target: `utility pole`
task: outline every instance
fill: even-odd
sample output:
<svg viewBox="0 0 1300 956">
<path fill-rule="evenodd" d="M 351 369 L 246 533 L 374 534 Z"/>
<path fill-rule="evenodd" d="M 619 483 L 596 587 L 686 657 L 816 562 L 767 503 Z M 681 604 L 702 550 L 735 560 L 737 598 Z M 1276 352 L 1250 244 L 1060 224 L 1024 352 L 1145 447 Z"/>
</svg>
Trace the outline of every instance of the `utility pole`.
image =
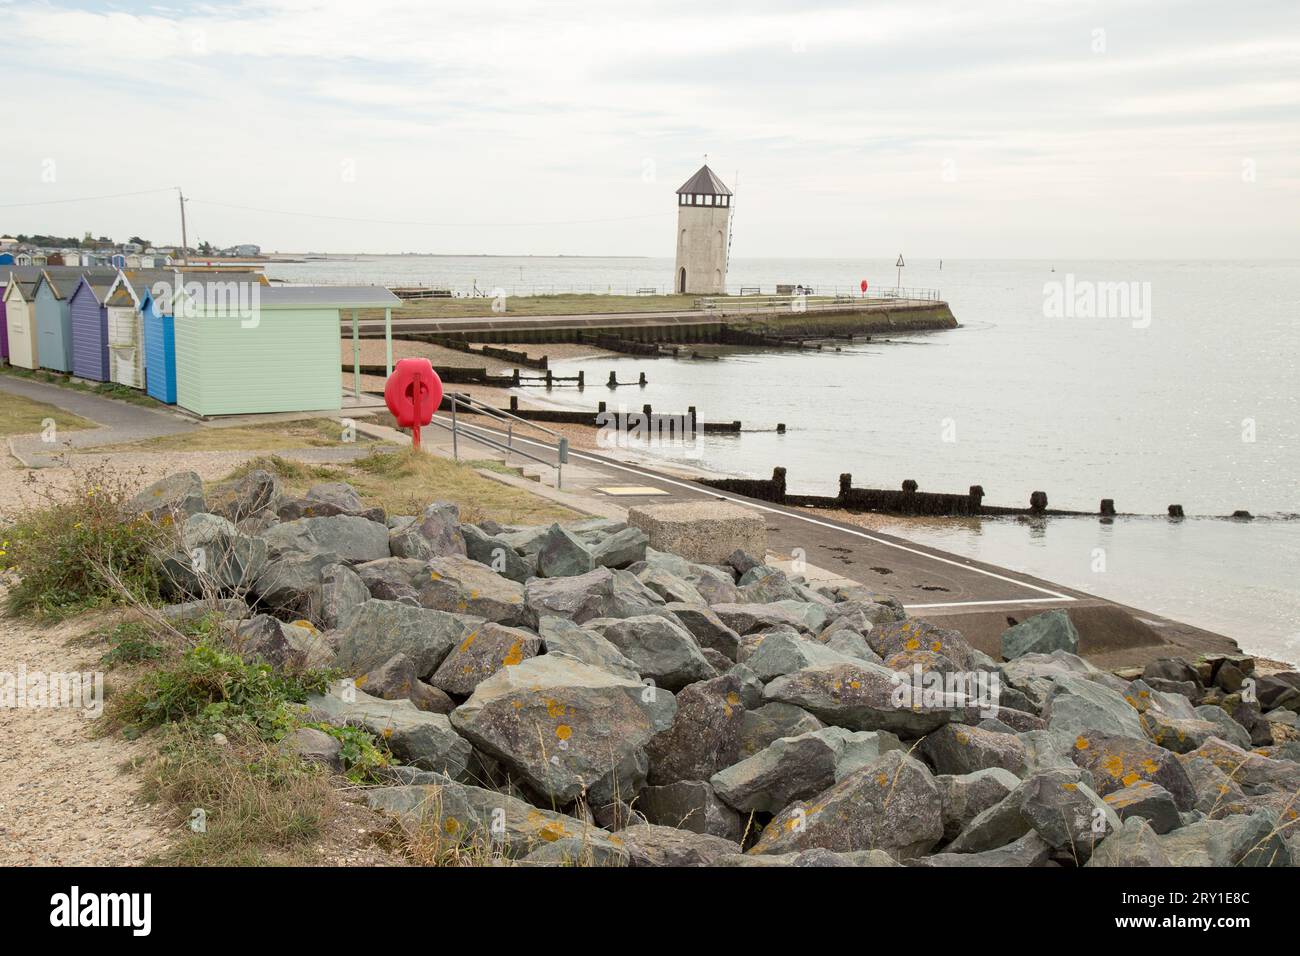
<svg viewBox="0 0 1300 956">
<path fill-rule="evenodd" d="M 182 189 L 178 186 L 177 188 L 180 206 L 180 213 L 182 236 L 182 246 L 183 264 L 188 268 L 188 245 L 185 212 L 185 199 Z"/>
</svg>

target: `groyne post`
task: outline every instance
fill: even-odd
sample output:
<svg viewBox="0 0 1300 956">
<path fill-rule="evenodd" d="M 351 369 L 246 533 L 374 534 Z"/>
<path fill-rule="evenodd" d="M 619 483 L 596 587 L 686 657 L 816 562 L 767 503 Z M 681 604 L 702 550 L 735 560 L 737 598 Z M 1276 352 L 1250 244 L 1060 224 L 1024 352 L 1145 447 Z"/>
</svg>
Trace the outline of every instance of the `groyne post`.
<svg viewBox="0 0 1300 956">
<path fill-rule="evenodd" d="M 1099 515 L 1112 517 L 1116 515 L 1114 500 L 1109 498 L 1105 498 L 1100 501 Z"/>
<path fill-rule="evenodd" d="M 1030 501 L 1030 510 L 1032 513 L 1041 514 L 1047 509 L 1048 502 L 1047 493 L 1043 491 L 1035 491 L 1031 494 Z"/>
</svg>

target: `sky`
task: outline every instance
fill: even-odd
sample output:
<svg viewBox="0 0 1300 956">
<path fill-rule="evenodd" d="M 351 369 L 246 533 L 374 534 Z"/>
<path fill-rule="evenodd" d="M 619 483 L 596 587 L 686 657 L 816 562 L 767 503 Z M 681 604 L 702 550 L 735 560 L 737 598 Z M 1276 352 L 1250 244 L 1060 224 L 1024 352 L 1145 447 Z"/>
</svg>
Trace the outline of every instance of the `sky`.
<svg viewBox="0 0 1300 956">
<path fill-rule="evenodd" d="M 266 0 L 193 4 L 0 2 L 6 94 L 0 102 L 0 233 L 138 235 L 166 245 L 180 241 L 177 185 L 186 192 L 190 244 L 258 243 L 265 251 L 672 256 L 678 187 L 705 161 L 736 191 L 734 257 L 846 257 L 1049 258 L 1291 258 L 1300 256 L 1300 3 L 1290 0 L 900 2 L 641 0 L 446 3 L 439 0 Z"/>
</svg>

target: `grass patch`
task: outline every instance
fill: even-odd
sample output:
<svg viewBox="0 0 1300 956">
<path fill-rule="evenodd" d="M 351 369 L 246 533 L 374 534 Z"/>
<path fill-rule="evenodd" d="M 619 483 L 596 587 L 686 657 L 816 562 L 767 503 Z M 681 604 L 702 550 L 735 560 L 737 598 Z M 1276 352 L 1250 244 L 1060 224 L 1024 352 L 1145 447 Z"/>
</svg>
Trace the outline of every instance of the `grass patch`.
<svg viewBox="0 0 1300 956">
<path fill-rule="evenodd" d="M 321 835 L 339 806 L 339 798 L 325 773 L 256 739 L 242 739 L 222 745 L 191 724 L 170 728 L 156 760 L 145 767 L 144 799 L 169 805 L 178 824 L 187 824 L 180 840 L 152 863 L 167 865 L 194 866 L 246 866 L 316 862 L 305 856 L 309 843 Z"/>
<path fill-rule="evenodd" d="M 696 295 L 647 295 L 557 294 L 509 296 L 506 300 L 506 314 L 535 315 L 562 315 L 608 313 L 633 313 L 695 310 Z M 493 297 L 474 298 L 442 298 L 405 301 L 400 309 L 394 310 L 394 330 L 399 330 L 402 320 L 501 315 L 492 311 Z M 358 319 L 383 319 L 383 310 L 359 310 Z"/>
<path fill-rule="evenodd" d="M 432 501 L 451 501 L 459 506 L 462 522 L 475 523 L 490 518 L 504 524 L 528 523 L 532 524 L 578 519 L 581 515 L 529 492 L 496 482 L 476 473 L 475 463 L 455 461 L 406 448 L 393 451 L 377 451 L 347 464 L 346 469 L 353 476 L 348 479 L 368 503 L 382 505 L 392 514 L 419 514 Z"/>
<path fill-rule="evenodd" d="M 190 431 L 128 443 L 120 443 L 81 450 L 97 452 L 132 451 L 175 451 L 179 452 L 232 451 L 272 452 L 292 448 L 336 447 L 342 444 L 343 427 L 337 419 L 321 418 L 224 427 L 200 426 Z M 358 434 L 353 443 L 363 447 L 374 445 L 374 440 Z"/>
<path fill-rule="evenodd" d="M 154 862 L 169 865 L 245 865 L 310 864 L 320 861 L 311 851 L 343 804 L 327 769 L 279 748 L 279 740 L 298 727 L 315 727 L 340 741 L 344 772 L 353 783 L 372 783 L 393 758 L 365 729 L 306 722 L 302 705 L 310 694 L 322 692 L 334 673 L 321 671 L 293 674 L 244 660 L 225 643 L 219 616 L 211 616 L 166 632 L 145 621 L 125 621 L 110 631 L 108 659 L 139 666 L 134 684 L 109 696 L 104 730 L 123 730 L 128 738 L 158 727 L 159 747 L 156 757 L 144 766 L 143 798 L 169 807 L 183 836 Z"/>
<path fill-rule="evenodd" d="M 502 523 L 544 523 L 579 519 L 583 516 L 529 492 L 487 479 L 475 472 L 480 466 L 511 473 L 504 465 L 480 461 L 458 462 L 405 448 L 388 450 L 388 446 L 376 445 L 369 454 L 355 460 L 327 466 L 299 462 L 273 454 L 252 459 L 233 471 L 229 478 L 239 478 L 256 469 L 264 469 L 280 477 L 290 492 L 299 495 L 318 482 L 345 481 L 352 485 L 368 506 L 382 506 L 389 514 L 419 514 L 432 501 L 451 501 L 459 507 L 462 521 L 473 523 L 489 517 Z"/>
<path fill-rule="evenodd" d="M 131 734 L 164 724 L 183 721 L 207 734 L 219 733 L 263 740 L 278 740 L 297 726 L 296 714 L 290 705 L 303 703 L 310 694 L 323 692 L 332 676 L 329 672 L 284 673 L 262 663 L 248 663 L 233 651 L 203 640 L 183 653 L 175 665 L 149 671 L 134 686 L 114 697 L 108 712 L 111 725 L 125 727 Z"/>
<path fill-rule="evenodd" d="M 256 470 L 265 470 L 277 476 L 287 483 L 324 482 L 345 480 L 347 476 L 345 472 L 337 467 L 297 461 L 274 454 L 255 457 L 235 468 L 226 480 L 241 478 Z"/>
<path fill-rule="evenodd" d="M 46 403 L 36 401 L 6 391 L 0 404 L 0 436 L 34 434 L 42 431 L 47 420 L 52 420 L 58 429 L 70 431 L 96 428 L 96 424 Z"/>
<path fill-rule="evenodd" d="M 54 385 L 146 407 L 167 408 L 168 406 L 150 397 L 145 391 L 110 382 L 97 383 L 73 379 L 71 375 L 44 369 L 33 370 L 20 368 L 11 365 L 0 367 L 0 373 Z"/>
<path fill-rule="evenodd" d="M 167 647 L 157 639 L 156 631 L 146 622 L 141 620 L 128 620 L 115 625 L 103 636 L 110 648 L 102 655 L 101 662 L 108 668 L 144 664 L 162 659 L 167 653 Z"/>
<path fill-rule="evenodd" d="M 162 583 L 162 570 L 158 555 L 163 551 L 163 532 L 145 518 L 133 517 L 125 507 L 134 492 L 123 477 L 102 469 L 93 469 L 83 474 L 72 488 L 62 496 L 47 495 L 43 506 L 28 511 L 0 531 L 0 570 L 18 571 L 18 579 L 8 590 L 4 605 L 7 613 L 57 621 L 86 610 L 124 603 L 129 599 L 122 586 L 137 599 L 157 601 Z"/>
</svg>

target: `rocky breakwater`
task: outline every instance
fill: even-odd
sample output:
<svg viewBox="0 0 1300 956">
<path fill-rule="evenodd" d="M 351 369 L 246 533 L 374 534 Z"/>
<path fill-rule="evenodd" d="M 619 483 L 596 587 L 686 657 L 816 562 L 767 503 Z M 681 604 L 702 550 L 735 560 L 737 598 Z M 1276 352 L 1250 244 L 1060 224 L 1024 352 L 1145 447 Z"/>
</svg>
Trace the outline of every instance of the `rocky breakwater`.
<svg viewBox="0 0 1300 956">
<path fill-rule="evenodd" d="M 195 475 L 174 476 L 141 493 L 138 509 L 177 528 L 177 552 L 169 559 L 178 599 L 172 617 L 219 607 L 243 653 L 282 667 L 334 667 L 344 678 L 308 705 L 319 719 L 366 728 L 400 760 L 388 784 L 362 790 L 362 799 L 412 831 L 427 829 L 524 864 L 779 866 L 997 866 L 1290 865 L 1300 859 L 1300 674 L 1255 675 L 1251 659 L 1159 660 L 1140 673 L 1104 673 L 1077 655 L 1078 635 L 1065 611 L 1045 612 L 1007 630 L 999 662 L 974 649 L 959 633 L 907 615 L 899 602 L 860 586 L 818 587 L 765 564 L 761 519 L 713 508 L 694 539 L 683 508 L 639 509 L 631 525 L 602 518 L 537 528 L 461 523 L 454 506 L 433 502 L 419 515 L 391 516 L 365 507 L 348 486 L 326 485 L 290 499 L 272 476 L 258 473 L 205 495 Z M 284 742 L 310 760 L 338 761 L 327 736 L 301 730 Z M 676 540 L 686 556 L 653 546 Z"/>
</svg>

